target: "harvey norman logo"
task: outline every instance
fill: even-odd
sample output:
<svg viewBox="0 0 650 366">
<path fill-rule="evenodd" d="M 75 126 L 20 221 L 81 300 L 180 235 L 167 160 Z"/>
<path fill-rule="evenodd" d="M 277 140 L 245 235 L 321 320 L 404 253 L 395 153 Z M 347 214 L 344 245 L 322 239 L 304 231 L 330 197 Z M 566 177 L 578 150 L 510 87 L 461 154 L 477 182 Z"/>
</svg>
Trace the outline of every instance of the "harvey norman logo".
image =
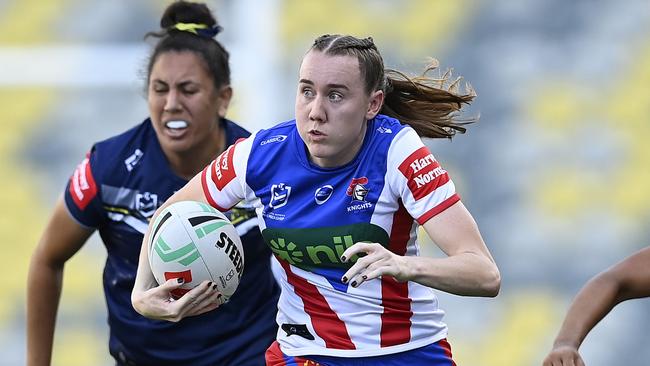
<svg viewBox="0 0 650 366">
<path fill-rule="evenodd" d="M 425 197 L 436 189 L 449 181 L 449 177 L 446 171 L 442 168 L 429 151 L 427 147 L 423 146 L 405 159 L 399 167 L 400 172 L 406 177 L 408 186 L 416 200 Z"/>
<path fill-rule="evenodd" d="M 263 146 L 267 144 L 272 143 L 282 142 L 286 140 L 288 136 L 284 135 L 275 135 L 265 140 L 260 143 L 260 146 Z"/>
<path fill-rule="evenodd" d="M 432 164 L 437 165 L 432 169 L 425 173 L 421 173 L 413 178 L 417 186 L 416 188 L 420 188 L 426 184 L 432 181 L 436 178 L 447 172 L 439 166 L 431 153 L 423 158 L 417 159 L 410 164 L 410 168 L 412 169 L 413 173 L 417 173 L 428 167 Z"/>
</svg>

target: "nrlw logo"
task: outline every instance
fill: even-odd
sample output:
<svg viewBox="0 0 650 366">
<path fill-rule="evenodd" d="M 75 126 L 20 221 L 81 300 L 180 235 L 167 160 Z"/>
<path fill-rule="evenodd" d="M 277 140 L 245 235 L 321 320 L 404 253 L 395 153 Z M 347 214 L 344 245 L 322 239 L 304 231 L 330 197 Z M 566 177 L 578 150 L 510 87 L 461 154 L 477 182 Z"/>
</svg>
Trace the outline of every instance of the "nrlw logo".
<svg viewBox="0 0 650 366">
<path fill-rule="evenodd" d="M 143 217 L 147 218 L 153 215 L 158 207 L 158 195 L 148 192 L 143 193 L 137 193 L 135 196 L 135 208 Z"/>
<path fill-rule="evenodd" d="M 268 205 L 272 208 L 278 208 L 286 205 L 291 192 L 292 188 L 284 183 L 279 183 L 281 184 L 276 184 L 272 185 L 271 190 L 271 199 Z"/>
<path fill-rule="evenodd" d="M 355 255 L 348 262 L 342 263 L 340 258 L 344 251 L 358 241 L 377 242 L 385 246 L 388 246 L 388 235 L 381 227 L 372 224 L 364 223 L 344 226 L 313 229 L 285 229 L 267 228 L 263 230 L 263 236 L 278 259 L 285 261 L 300 268 L 307 269 L 323 266 L 328 267 L 348 268 L 359 258 Z"/>
</svg>

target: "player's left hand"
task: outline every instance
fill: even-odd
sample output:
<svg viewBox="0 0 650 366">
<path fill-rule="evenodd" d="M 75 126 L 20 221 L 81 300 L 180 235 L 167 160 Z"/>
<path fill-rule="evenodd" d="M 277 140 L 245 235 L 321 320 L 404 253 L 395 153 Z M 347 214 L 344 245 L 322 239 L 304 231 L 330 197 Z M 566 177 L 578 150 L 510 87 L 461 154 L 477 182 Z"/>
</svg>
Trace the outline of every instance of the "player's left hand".
<svg viewBox="0 0 650 366">
<path fill-rule="evenodd" d="M 353 256 L 365 253 L 365 256 L 360 257 L 356 262 L 343 276 L 341 280 L 344 283 L 349 283 L 353 287 L 357 287 L 364 282 L 382 276 L 388 275 L 393 277 L 398 281 L 403 282 L 409 280 L 408 258 L 393 253 L 377 243 L 357 242 L 346 250 L 341 257 L 342 262 L 347 262 Z"/>
</svg>

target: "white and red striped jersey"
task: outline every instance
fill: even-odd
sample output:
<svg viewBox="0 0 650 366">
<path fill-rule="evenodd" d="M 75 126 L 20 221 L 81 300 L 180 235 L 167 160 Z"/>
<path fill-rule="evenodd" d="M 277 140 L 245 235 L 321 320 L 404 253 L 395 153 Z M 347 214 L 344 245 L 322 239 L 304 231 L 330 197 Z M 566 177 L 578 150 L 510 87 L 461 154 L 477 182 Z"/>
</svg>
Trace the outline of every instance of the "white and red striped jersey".
<svg viewBox="0 0 650 366">
<path fill-rule="evenodd" d="M 387 116 L 380 115 L 368 122 L 367 133 L 360 151 L 353 161 L 338 168 L 320 168 L 310 162 L 293 120 L 259 132 L 229 148 L 202 172 L 202 183 L 206 199 L 215 207 L 224 211 L 243 199 L 254 203 L 264 238 L 274 253 L 274 266 L 283 289 L 278 305 L 278 341 L 284 353 L 291 356 L 308 355 L 327 355 L 345 357 L 363 357 L 396 353 L 424 346 L 446 337 L 447 329 L 442 320 L 444 313 L 438 306 L 436 295 L 432 289 L 414 282 L 400 283 L 388 276 L 366 282 L 356 288 L 341 283 L 341 277 L 357 258 L 342 264 L 340 257 L 346 248 L 357 242 L 364 241 L 379 243 L 398 255 L 419 256 L 416 227 L 460 200 L 446 171 L 441 167 L 413 129 Z"/>
</svg>

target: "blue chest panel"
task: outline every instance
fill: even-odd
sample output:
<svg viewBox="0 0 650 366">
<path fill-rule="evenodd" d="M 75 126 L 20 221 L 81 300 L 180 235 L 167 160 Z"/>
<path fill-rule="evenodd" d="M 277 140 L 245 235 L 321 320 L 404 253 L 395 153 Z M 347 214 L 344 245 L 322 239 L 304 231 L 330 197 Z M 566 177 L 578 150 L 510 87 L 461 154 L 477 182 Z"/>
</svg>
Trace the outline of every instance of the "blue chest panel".
<svg viewBox="0 0 650 366">
<path fill-rule="evenodd" d="M 296 266 L 311 270 L 317 267 L 331 267 L 342 268 L 349 267 L 349 262 L 344 265 L 338 259 L 344 250 L 355 242 L 364 241 L 378 242 L 388 246 L 388 234 L 386 230 L 370 223 L 377 206 L 378 199 L 385 185 L 388 149 L 394 135 L 383 132 L 386 124 L 391 126 L 391 131 L 397 132 L 401 127 L 396 120 L 385 118 L 378 118 L 369 122 L 364 142 L 358 154 L 349 164 L 333 169 L 324 169 L 310 163 L 305 152 L 305 147 L 292 121 L 260 133 L 256 136 L 248 163 L 247 182 L 263 205 L 263 217 L 266 227 L 263 232 L 265 240 L 277 256 Z"/>
</svg>

